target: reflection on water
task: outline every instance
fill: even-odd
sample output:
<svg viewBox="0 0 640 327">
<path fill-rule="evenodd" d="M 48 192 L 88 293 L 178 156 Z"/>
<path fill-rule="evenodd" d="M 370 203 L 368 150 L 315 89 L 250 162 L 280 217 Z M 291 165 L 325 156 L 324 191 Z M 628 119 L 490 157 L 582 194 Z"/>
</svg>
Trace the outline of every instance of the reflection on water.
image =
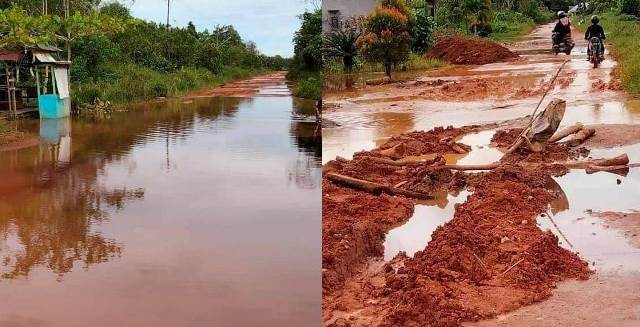
<svg viewBox="0 0 640 327">
<path fill-rule="evenodd" d="M 640 188 L 640 169 L 631 169 L 626 177 L 608 173 L 599 173 L 588 175 L 582 170 L 571 170 L 568 174 L 554 179 L 558 182 L 551 187 L 562 195 L 551 204 L 549 212 L 537 218 L 538 224 L 541 228 L 550 230 L 557 235 L 562 246 L 576 252 L 594 268 L 598 270 L 640 270 L 640 249 L 634 247 L 624 235 L 622 231 L 611 227 L 604 220 L 590 215 L 590 211 L 597 212 L 602 211 L 629 212 L 640 209 L 640 204 L 637 200 Z"/>
<path fill-rule="evenodd" d="M 247 98 L 197 98 L 187 102 L 179 100 L 137 106 L 124 113 L 115 113 L 107 121 L 63 120 L 21 121 L 20 129 L 40 138 L 40 145 L 22 149 L 0 152 L 0 241 L 1 271 L 0 296 L 7 299 L 0 308 L 0 325 L 85 326 L 89 323 L 106 326 L 121 325 L 151 326 L 192 324 L 197 325 L 303 325 L 318 318 L 321 298 L 316 291 L 320 276 L 320 136 L 313 117 L 313 103 L 282 96 Z"/>
<path fill-rule="evenodd" d="M 384 259 L 388 261 L 392 259 L 401 251 L 405 251 L 407 255 L 411 257 L 418 251 L 423 250 L 431 239 L 431 235 L 435 229 L 453 218 L 455 208 L 455 204 L 463 203 L 471 193 L 467 191 L 463 191 L 456 195 L 450 195 L 445 192 L 437 193 L 434 200 L 429 200 L 415 206 L 414 213 L 412 217 L 405 223 L 389 231 L 385 237 L 384 248 Z"/>
</svg>

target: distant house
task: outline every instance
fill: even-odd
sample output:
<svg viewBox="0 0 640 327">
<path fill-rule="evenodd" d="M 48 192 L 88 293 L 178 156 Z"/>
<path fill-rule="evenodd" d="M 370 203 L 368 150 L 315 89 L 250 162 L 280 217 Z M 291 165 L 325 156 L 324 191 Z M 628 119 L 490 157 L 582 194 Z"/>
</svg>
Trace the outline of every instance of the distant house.
<svg viewBox="0 0 640 327">
<path fill-rule="evenodd" d="M 323 33 L 330 33 L 341 29 L 344 22 L 350 18 L 355 18 L 368 15 L 375 7 L 377 0 L 322 0 L 322 22 L 323 20 L 322 29 Z"/>
</svg>

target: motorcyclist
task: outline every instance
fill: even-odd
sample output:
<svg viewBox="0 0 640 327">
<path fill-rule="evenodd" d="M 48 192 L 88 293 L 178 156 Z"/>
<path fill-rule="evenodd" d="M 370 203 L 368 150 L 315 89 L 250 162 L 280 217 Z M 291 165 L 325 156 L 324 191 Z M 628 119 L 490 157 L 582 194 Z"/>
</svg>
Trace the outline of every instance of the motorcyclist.
<svg viewBox="0 0 640 327">
<path fill-rule="evenodd" d="M 589 41 L 592 37 L 596 37 L 600 40 L 601 48 L 601 53 L 604 53 L 604 42 L 603 42 L 606 38 L 603 27 L 598 25 L 599 21 L 599 17 L 597 15 L 593 15 L 591 18 L 592 25 L 588 27 L 585 33 L 585 40 Z M 590 55 L 591 46 L 589 42 L 588 50 Z"/>
<path fill-rule="evenodd" d="M 564 38 L 571 35 L 571 30 L 570 23 L 569 19 L 567 15 L 564 11 L 560 11 L 557 13 L 558 21 L 555 26 L 553 30 L 554 40 L 554 44 L 560 44 Z"/>
</svg>

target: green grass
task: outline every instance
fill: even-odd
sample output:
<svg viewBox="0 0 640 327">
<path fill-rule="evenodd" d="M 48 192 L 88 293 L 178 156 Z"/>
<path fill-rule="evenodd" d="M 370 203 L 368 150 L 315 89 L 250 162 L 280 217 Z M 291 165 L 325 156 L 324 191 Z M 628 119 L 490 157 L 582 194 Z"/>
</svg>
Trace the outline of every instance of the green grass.
<svg viewBox="0 0 640 327">
<path fill-rule="evenodd" d="M 617 15 L 613 13 L 603 13 L 600 17 L 601 24 L 605 30 L 607 38 L 606 42 L 610 47 L 610 52 L 618 62 L 617 72 L 626 91 L 636 96 L 640 96 L 640 19 L 627 15 Z M 579 25 L 575 24 L 580 30 L 584 31 L 588 27 L 589 21 L 588 17 L 584 17 L 584 23 Z"/>
<path fill-rule="evenodd" d="M 124 104 L 136 101 L 145 100 L 161 97 L 170 97 L 183 95 L 186 93 L 206 87 L 213 87 L 230 81 L 268 72 L 265 70 L 261 70 L 232 67 L 225 68 L 222 72 L 215 74 L 205 68 L 186 68 L 170 73 L 165 73 L 131 64 L 113 67 L 114 73 L 111 78 L 96 82 L 76 83 L 72 84 L 72 103 L 77 104 L 83 104 L 92 103 L 96 97 L 104 101 L 109 101 L 114 104 Z"/>
<path fill-rule="evenodd" d="M 318 99 L 322 97 L 322 90 L 323 86 L 320 78 L 313 77 L 309 77 L 302 80 L 297 83 L 293 91 L 293 95 L 297 97 L 305 98 L 310 99 Z"/>
<path fill-rule="evenodd" d="M 514 41 L 531 32 L 537 24 L 533 19 L 521 13 L 512 11 L 497 11 L 491 24 L 492 26 L 492 32 L 489 36 L 490 39 L 497 41 Z"/>
<path fill-rule="evenodd" d="M 446 66 L 446 63 L 440 60 L 434 58 L 430 58 L 416 53 L 410 53 L 407 61 L 402 66 L 394 67 L 394 71 L 407 70 L 425 70 L 439 68 Z M 372 63 L 359 60 L 361 59 L 356 58 L 356 63 L 353 69 L 352 73 L 361 73 L 384 72 L 384 66 L 380 63 Z M 324 68 L 324 72 L 327 74 L 339 74 L 343 73 L 343 65 L 341 60 L 326 60 Z"/>
</svg>

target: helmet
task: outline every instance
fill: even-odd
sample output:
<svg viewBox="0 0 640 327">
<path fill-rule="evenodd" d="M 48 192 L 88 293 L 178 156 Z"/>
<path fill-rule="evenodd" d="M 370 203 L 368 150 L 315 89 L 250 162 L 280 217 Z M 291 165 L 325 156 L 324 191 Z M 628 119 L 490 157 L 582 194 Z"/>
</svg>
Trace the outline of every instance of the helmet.
<svg viewBox="0 0 640 327">
<path fill-rule="evenodd" d="M 563 11 L 558 11 L 557 16 L 559 17 L 557 18 L 562 18 L 567 17 L 566 13 Z"/>
<path fill-rule="evenodd" d="M 594 24 L 597 24 L 599 21 L 599 17 L 597 15 L 593 15 L 591 18 L 591 22 Z"/>
</svg>

